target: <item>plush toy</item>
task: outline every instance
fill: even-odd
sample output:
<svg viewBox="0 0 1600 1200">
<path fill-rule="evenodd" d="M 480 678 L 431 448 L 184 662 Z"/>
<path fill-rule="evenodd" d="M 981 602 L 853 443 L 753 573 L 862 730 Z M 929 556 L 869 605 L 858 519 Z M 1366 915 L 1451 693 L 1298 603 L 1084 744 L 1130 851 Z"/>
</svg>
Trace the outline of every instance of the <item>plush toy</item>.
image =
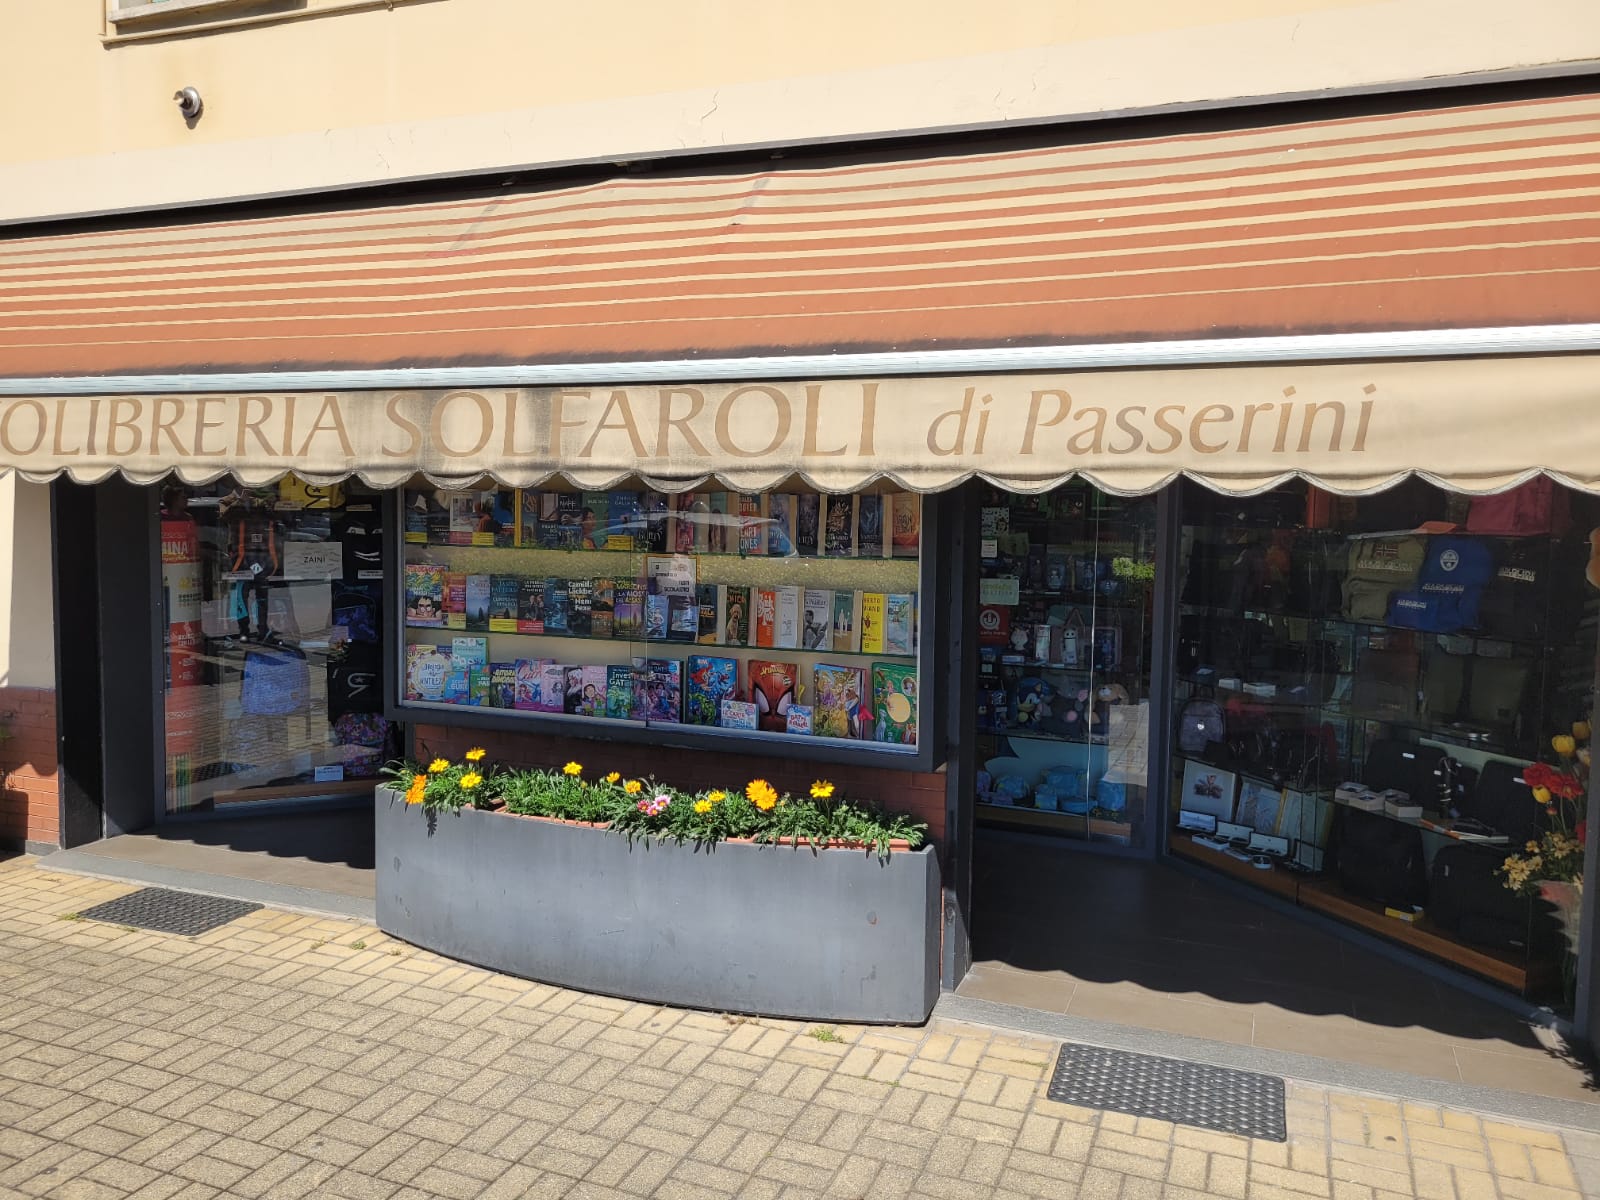
<svg viewBox="0 0 1600 1200">
<path fill-rule="evenodd" d="M 1055 695 L 1054 687 L 1039 677 L 1026 677 L 1018 683 L 1016 722 L 1019 728 L 1035 729 L 1052 715 L 1051 701 Z"/>
</svg>

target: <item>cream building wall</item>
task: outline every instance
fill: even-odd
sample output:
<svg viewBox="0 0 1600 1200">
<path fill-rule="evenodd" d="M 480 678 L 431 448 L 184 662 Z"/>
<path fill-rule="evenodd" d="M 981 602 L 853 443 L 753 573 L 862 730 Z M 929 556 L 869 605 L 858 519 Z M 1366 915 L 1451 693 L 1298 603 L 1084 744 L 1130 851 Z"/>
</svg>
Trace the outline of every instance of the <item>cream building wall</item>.
<svg viewBox="0 0 1600 1200">
<path fill-rule="evenodd" d="M 689 0 L 670 5 L 532 4 L 516 0 L 190 0 L 128 5 L 122 0 L 0 0 L 0 18 L 11 35 L 0 80 L 0 222 L 553 164 L 615 161 L 727 147 L 854 139 L 901 131 L 1000 125 L 1573 66 L 1600 61 L 1600 2 L 1576 0 L 1178 0 L 871 0 L 819 0 L 800 6 Z M 200 89 L 206 110 L 190 127 L 172 97 L 186 85 Z"/>
<path fill-rule="evenodd" d="M 51 527 L 51 505 L 48 485 L 23 483 L 10 474 L 0 478 L 0 688 L 55 688 Z"/>
</svg>

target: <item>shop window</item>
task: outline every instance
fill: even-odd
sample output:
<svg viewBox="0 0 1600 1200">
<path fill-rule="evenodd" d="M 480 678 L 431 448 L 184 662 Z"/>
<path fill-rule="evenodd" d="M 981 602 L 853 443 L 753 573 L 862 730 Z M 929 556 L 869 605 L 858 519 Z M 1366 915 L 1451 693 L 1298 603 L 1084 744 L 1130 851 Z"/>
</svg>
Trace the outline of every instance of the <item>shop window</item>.
<svg viewBox="0 0 1600 1200">
<path fill-rule="evenodd" d="M 290 477 L 273 486 L 247 489 L 225 482 L 199 487 L 169 486 L 163 490 L 160 526 L 165 638 L 165 811 L 171 815 L 265 803 L 370 792 L 381 765 L 399 753 L 398 734 L 384 717 L 382 498 L 350 483 L 318 488 Z"/>
<path fill-rule="evenodd" d="M 1152 618 L 1156 593 L 1154 496 L 1120 499 L 1077 483 L 1035 497 L 990 490 L 981 500 L 980 527 L 979 665 L 976 724 L 979 731 L 977 785 L 980 820 L 1129 845 L 1141 844 L 1147 779 Z"/>
<path fill-rule="evenodd" d="M 672 742 L 754 739 L 803 753 L 844 751 L 916 761 L 929 731 L 921 691 L 924 500 L 915 494 L 886 490 L 834 496 L 799 487 L 764 494 L 700 491 L 669 495 L 635 485 L 602 492 L 557 489 L 446 491 L 416 486 L 404 492 L 404 707 L 456 714 L 458 721 L 500 720 L 598 736 L 641 728 Z"/>
<path fill-rule="evenodd" d="M 1559 994 L 1566 959 L 1560 927 L 1549 905 L 1508 888 L 1505 861 L 1548 833 L 1576 826 L 1585 800 L 1538 803 L 1529 785 L 1531 764 L 1587 775 L 1575 752 L 1591 717 L 1599 593 L 1584 577 L 1591 556 L 1587 533 L 1600 519 L 1593 500 L 1540 479 L 1501 497 L 1469 498 L 1413 480 L 1371 497 L 1341 498 L 1295 483 L 1254 498 L 1226 498 L 1192 485 L 1183 489 L 1176 648 L 1170 849 L 1302 904 L 1334 915 L 1535 996 Z"/>
</svg>

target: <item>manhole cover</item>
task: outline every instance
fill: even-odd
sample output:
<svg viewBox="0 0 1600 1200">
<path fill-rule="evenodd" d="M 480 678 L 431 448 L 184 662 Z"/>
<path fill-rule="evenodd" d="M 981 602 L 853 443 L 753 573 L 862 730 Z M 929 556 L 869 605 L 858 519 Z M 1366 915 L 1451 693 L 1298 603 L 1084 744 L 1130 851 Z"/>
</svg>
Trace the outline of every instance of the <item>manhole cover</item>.
<svg viewBox="0 0 1600 1200">
<path fill-rule="evenodd" d="M 1116 1050 L 1069 1043 L 1063 1045 L 1046 1095 L 1049 1100 L 1169 1121 L 1253 1138 L 1286 1141 L 1284 1081 L 1278 1077 Z"/>
<path fill-rule="evenodd" d="M 219 897 L 159 888 L 146 888 L 85 910 L 80 915 L 85 919 L 189 936 L 202 934 L 261 908 L 260 904 Z"/>
</svg>

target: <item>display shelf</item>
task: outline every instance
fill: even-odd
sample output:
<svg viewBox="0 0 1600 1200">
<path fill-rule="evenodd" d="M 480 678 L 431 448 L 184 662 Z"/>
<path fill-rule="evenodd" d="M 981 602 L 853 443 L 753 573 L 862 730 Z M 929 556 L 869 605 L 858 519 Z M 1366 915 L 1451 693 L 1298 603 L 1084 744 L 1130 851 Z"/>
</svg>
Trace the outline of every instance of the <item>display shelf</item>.
<svg viewBox="0 0 1600 1200">
<path fill-rule="evenodd" d="M 1352 619 L 1338 614 L 1314 614 L 1285 610 L 1253 609 L 1236 609 L 1184 602 L 1178 605 L 1179 615 L 1224 617 L 1263 622 L 1286 620 L 1303 621 L 1312 624 L 1336 625 L 1346 628 L 1386 634 L 1410 634 L 1422 638 L 1441 636 L 1457 636 L 1504 644 L 1533 653 L 1542 653 L 1546 647 L 1543 640 L 1511 637 L 1476 629 L 1462 629 L 1446 634 L 1405 626 Z"/>
<path fill-rule="evenodd" d="M 1169 852 L 1185 859 L 1193 861 L 1292 901 L 1297 897 L 1300 878 L 1279 864 L 1267 869 L 1260 869 L 1215 849 L 1195 843 L 1192 835 L 1186 832 L 1174 830 L 1169 833 Z"/>
<path fill-rule="evenodd" d="M 1102 734 L 1093 734 L 1086 737 L 1040 731 L 1036 732 L 1014 729 L 997 730 L 980 728 L 976 731 L 977 737 L 1008 738 L 1020 738 L 1025 740 L 1054 742 L 1067 744 L 1088 745 L 1105 745 L 1108 737 Z"/>
<path fill-rule="evenodd" d="M 1382 817 L 1387 820 L 1458 841 L 1493 846 L 1508 846 L 1510 841 L 1509 837 L 1498 833 L 1490 835 L 1460 832 L 1454 828 L 1450 819 L 1444 815 L 1427 810 L 1421 818 L 1397 816 L 1384 810 L 1364 809 L 1334 796 L 1333 803 L 1342 808 L 1352 811 L 1363 812 Z"/>
<path fill-rule="evenodd" d="M 583 637 L 563 634 L 447 629 L 434 626 L 408 626 L 404 627 L 407 641 L 432 640 L 433 635 L 446 642 L 456 637 L 487 637 L 493 639 L 515 639 L 521 642 L 548 641 L 561 645 L 583 644 L 598 647 L 616 647 L 656 656 L 656 651 L 682 650 L 688 653 L 733 657 L 740 656 L 761 657 L 804 655 L 819 658 L 843 658 L 908 663 L 916 663 L 917 654 L 894 654 L 825 649 L 727 645 L 676 640 Z M 429 635 L 419 640 L 416 635 Z"/>
</svg>

